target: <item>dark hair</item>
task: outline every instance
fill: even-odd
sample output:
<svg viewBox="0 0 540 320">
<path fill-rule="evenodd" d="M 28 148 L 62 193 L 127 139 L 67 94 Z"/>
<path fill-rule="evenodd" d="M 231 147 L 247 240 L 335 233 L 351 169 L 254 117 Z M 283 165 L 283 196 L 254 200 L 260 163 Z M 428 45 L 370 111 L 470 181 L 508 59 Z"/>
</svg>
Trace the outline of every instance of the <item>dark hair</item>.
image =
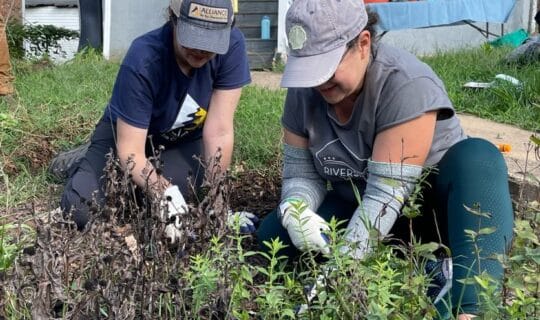
<svg viewBox="0 0 540 320">
<path fill-rule="evenodd" d="M 367 13 L 368 19 L 367 23 L 365 27 L 362 31 L 366 30 L 370 32 L 372 41 L 372 49 L 374 48 L 374 44 L 378 41 L 376 27 L 377 22 L 378 24 L 379 18 L 378 14 L 367 9 Z M 356 37 L 351 40 L 347 43 L 347 47 L 348 49 L 354 46 L 357 42 L 359 38 L 359 34 Z"/>
<path fill-rule="evenodd" d="M 175 25 L 177 20 L 177 18 L 173 11 L 169 6 L 168 9 L 168 22 L 169 22 L 173 25 Z"/>
<path fill-rule="evenodd" d="M 372 38 L 376 38 L 377 36 L 376 26 L 379 21 L 379 17 L 377 13 L 375 12 L 373 12 L 368 9 L 367 12 L 368 16 L 368 20 L 365 28 L 363 29 L 369 31 L 372 37 Z"/>
</svg>

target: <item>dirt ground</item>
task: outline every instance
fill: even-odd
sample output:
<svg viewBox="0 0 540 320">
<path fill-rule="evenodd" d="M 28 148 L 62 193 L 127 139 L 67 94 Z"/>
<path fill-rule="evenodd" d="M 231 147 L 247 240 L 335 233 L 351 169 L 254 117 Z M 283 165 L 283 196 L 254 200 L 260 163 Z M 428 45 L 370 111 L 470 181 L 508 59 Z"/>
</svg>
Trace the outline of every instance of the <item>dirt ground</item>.
<svg viewBox="0 0 540 320">
<path fill-rule="evenodd" d="M 518 192 L 518 183 L 524 180 L 524 171 L 540 179 L 540 161 L 535 158 L 534 153 L 528 145 L 530 136 L 534 133 L 516 127 L 479 118 L 471 115 L 463 114 L 459 114 L 458 116 L 466 134 L 470 136 L 479 137 L 483 138 L 497 145 L 502 144 L 509 144 L 511 147 L 511 151 L 503 153 L 506 160 L 509 171 L 511 186 L 513 193 Z M 279 87 L 279 83 L 281 78 L 281 74 L 277 73 L 257 71 L 251 73 L 253 85 L 259 86 L 274 90 L 284 90 Z M 525 189 L 526 197 L 532 200 L 540 200 L 540 186 L 538 182 L 528 180 Z"/>
</svg>

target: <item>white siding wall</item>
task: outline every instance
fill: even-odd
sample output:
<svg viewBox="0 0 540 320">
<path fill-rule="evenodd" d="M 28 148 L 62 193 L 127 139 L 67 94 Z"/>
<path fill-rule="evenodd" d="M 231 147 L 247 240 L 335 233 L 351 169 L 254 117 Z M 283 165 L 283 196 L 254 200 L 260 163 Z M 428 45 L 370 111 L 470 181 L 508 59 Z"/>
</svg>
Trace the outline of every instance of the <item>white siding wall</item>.
<svg viewBox="0 0 540 320">
<path fill-rule="evenodd" d="M 48 24 L 72 30 L 79 31 L 79 12 L 78 8 L 61 8 L 53 6 L 45 6 L 43 7 L 32 7 L 24 9 L 24 19 L 25 23 L 46 25 Z M 65 56 L 54 54 L 50 55 L 52 59 L 59 62 L 71 59 L 77 51 L 79 40 L 77 39 L 67 41 L 65 40 L 59 42 L 64 52 L 65 50 Z"/>
<path fill-rule="evenodd" d="M 121 59 L 125 54 L 133 40 L 137 37 L 145 33 L 162 25 L 167 20 L 167 14 L 166 10 L 171 0 L 103 0 L 104 25 L 103 32 L 103 50 L 104 56 L 108 59 Z"/>
<path fill-rule="evenodd" d="M 162 25 L 167 19 L 167 8 L 170 0 L 103 0 L 103 53 L 106 58 L 120 59 L 124 56 L 132 41 L 140 35 Z M 447 50 L 478 46 L 485 42 L 485 38 L 477 31 L 468 26 L 453 26 L 422 29 L 413 29 L 390 32 L 383 37 L 384 41 L 411 51 L 418 54 L 432 54 L 440 50 Z M 31 23 L 51 24 L 79 31 L 79 13 L 78 8 L 60 8 L 50 6 L 44 7 L 26 8 L 24 16 L 26 22 Z M 539 0 L 517 0 L 516 7 L 505 27 L 505 32 L 510 32 L 520 28 L 531 29 L 531 9 Z M 284 17 L 287 9 L 292 0 L 279 0 L 278 45 L 277 52 L 286 53 L 286 36 L 284 30 Z M 71 40 L 62 42 L 63 49 L 67 54 L 67 58 L 71 58 L 77 49 L 78 40 Z M 500 32 L 500 24 L 490 24 L 490 31 Z M 61 60 L 66 58 L 54 57 Z"/>
<path fill-rule="evenodd" d="M 440 51 L 445 51 L 476 47 L 480 46 L 486 42 L 486 38 L 478 31 L 467 25 L 459 25 L 457 26 L 437 27 L 422 29 L 414 29 L 390 31 L 382 38 L 383 42 L 399 47 L 403 48 L 418 55 L 432 55 Z M 508 20 L 504 25 L 504 33 L 509 33 L 521 28 L 526 30 L 530 28 L 530 7 L 531 3 L 537 0 L 517 0 L 514 8 Z M 499 35 L 501 34 L 501 24 L 495 23 L 489 23 L 489 31 Z M 486 23 L 475 23 L 478 27 L 485 29 Z M 490 36 L 487 40 L 492 40 L 496 38 Z"/>
<path fill-rule="evenodd" d="M 167 20 L 167 10 L 170 0 L 102 0 L 103 6 L 103 54 L 108 59 L 121 59 L 125 54 L 133 40 L 137 37 L 162 25 Z M 26 8 L 25 13 L 26 22 L 46 24 L 51 24 L 68 28 L 79 31 L 79 13 L 78 8 L 58 8 L 52 7 L 34 7 Z M 78 40 L 63 44 L 64 50 L 68 53 L 67 58 L 71 58 L 76 51 L 78 46 Z"/>
</svg>

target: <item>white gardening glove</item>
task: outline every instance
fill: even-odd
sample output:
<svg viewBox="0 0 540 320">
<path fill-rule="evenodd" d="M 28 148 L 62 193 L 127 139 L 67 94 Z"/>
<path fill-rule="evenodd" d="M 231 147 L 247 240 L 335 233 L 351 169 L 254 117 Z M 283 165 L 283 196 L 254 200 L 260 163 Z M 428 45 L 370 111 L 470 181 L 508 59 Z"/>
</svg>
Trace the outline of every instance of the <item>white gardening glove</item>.
<svg viewBox="0 0 540 320">
<path fill-rule="evenodd" d="M 307 207 L 303 201 L 296 199 L 287 199 L 282 202 L 279 207 L 283 227 L 287 229 L 289 236 L 295 247 L 302 251 L 318 251 L 326 254 L 330 254 L 329 243 L 329 239 L 327 235 L 329 228 L 327 223 L 324 219 Z"/>
<path fill-rule="evenodd" d="M 257 216 L 250 212 L 244 211 L 236 211 L 228 210 L 228 224 L 232 227 L 234 227 L 237 219 L 238 219 L 238 223 L 240 227 L 240 233 L 248 234 L 249 233 L 254 233 L 256 230 L 256 224 L 259 220 Z"/>
<path fill-rule="evenodd" d="M 177 185 L 172 185 L 166 189 L 162 197 L 160 204 L 160 212 L 162 221 L 167 223 L 165 230 L 165 237 L 169 240 L 170 244 L 174 244 L 179 239 L 181 235 L 180 229 L 181 225 L 181 216 L 187 212 L 187 204 Z"/>
</svg>

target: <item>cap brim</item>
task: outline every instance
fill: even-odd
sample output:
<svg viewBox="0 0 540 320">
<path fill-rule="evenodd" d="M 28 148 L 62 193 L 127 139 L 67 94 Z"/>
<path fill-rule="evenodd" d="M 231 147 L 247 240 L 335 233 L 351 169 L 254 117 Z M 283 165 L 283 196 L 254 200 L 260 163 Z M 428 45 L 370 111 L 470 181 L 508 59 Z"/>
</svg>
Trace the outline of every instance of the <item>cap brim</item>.
<svg viewBox="0 0 540 320">
<path fill-rule="evenodd" d="M 184 22 L 178 21 L 176 34 L 178 42 L 185 47 L 202 50 L 219 54 L 224 54 L 228 51 L 229 45 L 231 27 L 229 26 L 222 29 L 207 29 Z"/>
<path fill-rule="evenodd" d="M 332 77 L 339 64 L 346 49 L 346 45 L 342 46 L 325 53 L 317 55 L 300 57 L 290 55 L 288 56 L 281 82 L 281 87 L 315 87 L 324 83 Z"/>
</svg>

